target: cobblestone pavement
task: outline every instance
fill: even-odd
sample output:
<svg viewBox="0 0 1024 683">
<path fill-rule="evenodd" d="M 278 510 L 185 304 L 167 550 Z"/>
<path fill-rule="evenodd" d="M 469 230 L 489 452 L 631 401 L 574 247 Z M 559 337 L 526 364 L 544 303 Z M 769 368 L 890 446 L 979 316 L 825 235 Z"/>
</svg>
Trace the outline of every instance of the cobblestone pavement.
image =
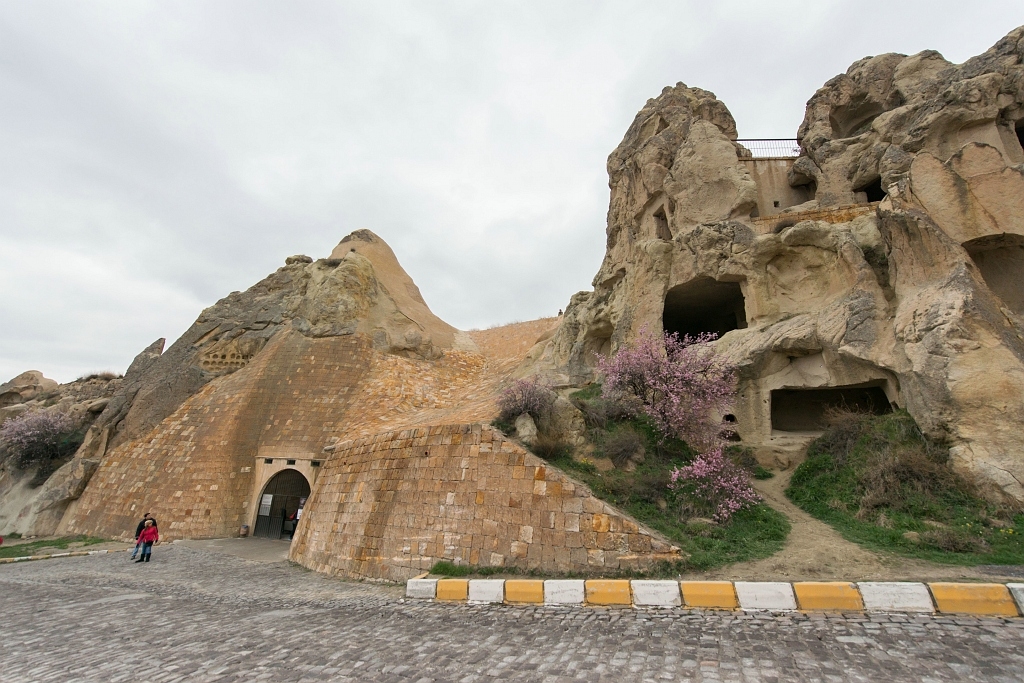
<svg viewBox="0 0 1024 683">
<path fill-rule="evenodd" d="M 157 548 L 150 565 L 132 564 L 124 553 L 0 566 L 0 681 L 466 681 L 886 681 L 1024 681 L 1024 620 L 856 615 L 819 616 L 610 609 L 482 606 L 405 601 L 400 587 L 347 582 L 321 576 L 284 563 L 260 563 L 179 545 Z"/>
</svg>

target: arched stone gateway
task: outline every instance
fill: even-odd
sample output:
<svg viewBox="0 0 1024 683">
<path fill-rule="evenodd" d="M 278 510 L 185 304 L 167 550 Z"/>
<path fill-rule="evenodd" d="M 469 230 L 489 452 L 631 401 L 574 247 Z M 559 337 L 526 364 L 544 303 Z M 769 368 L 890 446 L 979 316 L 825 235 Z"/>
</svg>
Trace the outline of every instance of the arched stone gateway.
<svg viewBox="0 0 1024 683">
<path fill-rule="evenodd" d="M 258 506 L 253 535 L 259 537 L 278 539 L 286 536 L 290 539 L 312 488 L 304 475 L 296 469 L 284 469 L 275 474 L 265 485 L 258 500 Z"/>
</svg>

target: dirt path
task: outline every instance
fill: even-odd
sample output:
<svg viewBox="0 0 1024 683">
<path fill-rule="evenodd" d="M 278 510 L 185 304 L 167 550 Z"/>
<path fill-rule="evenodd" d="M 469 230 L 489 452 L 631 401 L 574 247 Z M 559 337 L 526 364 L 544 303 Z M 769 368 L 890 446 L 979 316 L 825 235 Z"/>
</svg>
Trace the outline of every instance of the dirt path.
<svg viewBox="0 0 1024 683">
<path fill-rule="evenodd" d="M 754 580 L 764 581 L 831 580 L 948 580 L 971 579 L 1019 581 L 1021 576 L 1002 575 L 974 567 L 961 567 L 937 564 L 926 561 L 873 552 L 846 540 L 830 526 L 812 517 L 789 501 L 783 493 L 794 471 L 778 472 L 772 479 L 753 483 L 770 506 L 786 515 L 793 527 L 783 550 L 764 560 L 740 563 L 696 575 L 703 579 Z"/>
</svg>

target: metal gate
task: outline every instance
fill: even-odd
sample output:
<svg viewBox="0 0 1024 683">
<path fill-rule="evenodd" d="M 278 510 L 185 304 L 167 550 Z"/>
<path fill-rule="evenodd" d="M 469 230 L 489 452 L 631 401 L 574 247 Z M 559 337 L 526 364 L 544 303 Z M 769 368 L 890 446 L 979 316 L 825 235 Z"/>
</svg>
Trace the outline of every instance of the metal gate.
<svg viewBox="0 0 1024 683">
<path fill-rule="evenodd" d="M 293 533 L 302 509 L 310 492 L 309 483 L 301 473 L 292 469 L 285 469 L 273 476 L 264 488 L 259 501 L 259 507 L 253 534 L 256 537 L 279 539 L 286 535 L 290 537 Z"/>
</svg>

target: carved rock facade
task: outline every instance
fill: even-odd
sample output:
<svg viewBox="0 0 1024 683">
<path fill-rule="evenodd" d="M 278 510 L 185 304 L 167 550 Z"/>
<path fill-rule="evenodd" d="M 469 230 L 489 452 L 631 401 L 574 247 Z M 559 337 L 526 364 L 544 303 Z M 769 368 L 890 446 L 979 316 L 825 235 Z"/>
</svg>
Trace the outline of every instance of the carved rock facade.
<svg viewBox="0 0 1024 683">
<path fill-rule="evenodd" d="M 740 392 L 733 414 L 740 437 L 766 461 L 792 462 L 821 425 L 823 409 L 833 404 L 872 410 L 906 407 L 930 436 L 948 443 L 955 464 L 990 485 L 992 493 L 1024 498 L 1024 363 L 1024 27 L 1014 30 L 987 52 L 957 66 L 930 50 L 913 56 L 890 54 L 863 59 L 823 86 L 810 100 L 799 133 L 800 155 L 792 159 L 756 159 L 739 143 L 732 115 L 710 92 L 679 84 L 647 102 L 608 161 L 611 192 L 605 258 L 589 292 L 575 294 L 555 335 L 535 347 L 518 374 L 540 373 L 557 383 L 576 384 L 593 380 L 595 355 L 611 353 L 646 328 L 684 333 L 713 332 L 722 335 L 716 345 L 739 366 Z"/>
</svg>

